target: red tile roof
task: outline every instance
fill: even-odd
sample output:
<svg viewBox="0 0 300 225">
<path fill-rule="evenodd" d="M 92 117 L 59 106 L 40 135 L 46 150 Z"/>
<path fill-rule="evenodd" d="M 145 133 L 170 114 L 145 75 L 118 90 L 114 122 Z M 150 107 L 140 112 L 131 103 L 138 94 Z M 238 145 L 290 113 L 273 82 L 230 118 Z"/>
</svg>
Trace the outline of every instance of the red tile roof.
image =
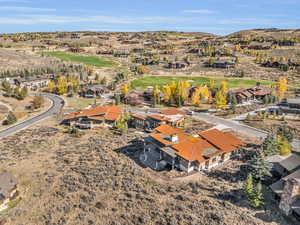
<svg viewBox="0 0 300 225">
<path fill-rule="evenodd" d="M 160 126 L 156 128 L 155 127 L 155 131 L 156 131 L 163 134 L 168 135 L 172 135 L 182 133 L 182 129 L 176 128 L 173 127 L 166 124 L 164 124 Z"/>
<path fill-rule="evenodd" d="M 221 131 L 216 129 L 211 129 L 213 130 L 210 130 L 202 132 L 199 133 L 200 137 L 201 137 L 207 141 L 214 146 L 221 150 L 225 152 L 230 152 L 235 150 L 239 148 L 240 147 L 245 146 L 245 143 L 238 138 L 228 133 L 225 133 Z"/>
<path fill-rule="evenodd" d="M 187 113 L 178 109 L 174 108 L 168 108 L 168 109 L 160 111 L 161 114 L 168 115 L 179 115 L 177 114 L 182 115 L 186 115 Z"/>
<path fill-rule="evenodd" d="M 197 161 L 200 163 L 204 162 L 207 158 L 204 153 L 206 150 L 210 150 L 215 149 L 213 146 L 203 139 L 190 136 L 183 141 L 178 144 L 173 145 L 172 148 L 178 151 L 176 154 L 185 159 L 189 161 Z"/>
<path fill-rule="evenodd" d="M 141 120 L 145 120 L 147 118 L 145 116 L 136 114 L 131 116 L 134 118 L 136 118 Z"/>
<path fill-rule="evenodd" d="M 162 144 L 162 145 L 167 146 L 175 150 L 177 155 L 189 161 L 197 161 L 201 163 L 214 156 L 224 152 L 230 152 L 235 150 L 246 144 L 238 138 L 228 133 L 225 133 L 219 130 L 214 129 L 199 133 L 200 137 L 194 137 L 190 135 L 183 133 L 181 129 L 171 127 L 171 126 L 165 124 L 156 128 L 155 131 L 159 133 L 154 133 L 150 134 L 150 138 L 151 137 Z M 179 141 L 173 142 L 171 140 L 171 135 L 177 135 Z"/>
<path fill-rule="evenodd" d="M 77 112 L 71 113 L 66 115 L 65 118 L 66 119 L 76 119 L 82 117 L 105 116 L 103 117 L 108 120 L 116 120 L 122 113 L 122 111 L 120 107 L 116 106 L 99 106 L 95 107 Z"/>
<path fill-rule="evenodd" d="M 160 121 L 166 121 L 171 120 L 171 119 L 165 116 L 157 115 L 151 115 L 147 117 L 150 118 Z"/>
<path fill-rule="evenodd" d="M 169 146 L 175 150 L 177 155 L 189 161 L 197 161 L 200 163 L 204 162 L 208 157 L 205 152 L 211 150 L 215 150 L 212 152 L 220 152 L 213 146 L 204 139 L 191 136 L 182 132 L 182 129 L 174 128 L 168 125 L 163 124 L 155 129 L 158 133 L 150 134 L 150 138 L 151 137 L 165 146 Z M 176 143 L 171 141 L 171 135 L 177 135 L 178 139 Z"/>
<path fill-rule="evenodd" d="M 121 115 L 121 113 L 115 112 L 109 112 L 105 115 L 105 119 L 107 120 L 114 121 L 118 120 Z"/>
</svg>

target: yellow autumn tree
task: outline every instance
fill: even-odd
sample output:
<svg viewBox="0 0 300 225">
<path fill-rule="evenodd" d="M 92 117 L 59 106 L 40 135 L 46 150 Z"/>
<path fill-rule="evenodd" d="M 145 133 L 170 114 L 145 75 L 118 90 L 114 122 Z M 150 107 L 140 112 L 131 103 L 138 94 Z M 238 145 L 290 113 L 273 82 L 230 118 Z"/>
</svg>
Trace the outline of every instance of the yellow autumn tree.
<svg viewBox="0 0 300 225">
<path fill-rule="evenodd" d="M 165 85 L 163 88 L 163 96 L 164 94 L 163 98 L 165 103 L 169 103 L 171 99 L 172 95 L 172 91 L 170 85 Z"/>
<path fill-rule="evenodd" d="M 57 80 L 57 93 L 60 95 L 62 95 L 66 93 L 67 92 L 67 88 L 68 86 L 67 81 L 65 77 L 59 77 Z"/>
<path fill-rule="evenodd" d="M 227 102 L 226 97 L 222 91 L 218 91 L 216 94 L 215 99 L 216 106 L 217 108 L 221 108 L 221 109 L 226 107 Z"/>
<path fill-rule="evenodd" d="M 191 99 L 191 103 L 194 105 L 199 105 L 200 103 L 200 87 L 197 88 L 196 87 L 192 95 Z"/>
<path fill-rule="evenodd" d="M 54 82 L 51 80 L 48 82 L 48 87 L 47 87 L 49 92 L 54 92 L 55 88 L 56 87 Z"/>
<path fill-rule="evenodd" d="M 178 93 L 183 100 L 186 101 L 188 99 L 189 95 L 189 91 L 190 83 L 187 81 L 179 81 L 177 86 L 178 92 Z"/>
<path fill-rule="evenodd" d="M 290 154 L 291 152 L 291 146 L 286 138 L 281 136 L 278 136 L 277 140 L 278 144 L 278 148 L 280 155 L 281 155 L 285 156 Z"/>
<path fill-rule="evenodd" d="M 277 92 L 280 97 L 284 96 L 284 95 L 286 91 L 288 86 L 287 79 L 283 77 L 280 77 L 277 82 Z"/>
<path fill-rule="evenodd" d="M 220 85 L 220 89 L 223 94 L 223 95 L 227 95 L 228 91 L 228 85 L 227 81 L 222 81 Z"/>
<path fill-rule="evenodd" d="M 200 93 L 200 97 L 201 101 L 203 101 L 207 102 L 209 98 L 210 95 L 208 87 L 205 85 L 206 86 L 201 86 L 199 91 Z"/>
<path fill-rule="evenodd" d="M 121 89 L 121 93 L 124 95 L 127 95 L 129 91 L 129 89 L 128 84 L 124 84 Z"/>
<path fill-rule="evenodd" d="M 74 92 L 77 92 L 79 88 L 79 81 L 75 78 L 73 77 L 71 80 L 72 88 Z"/>
<path fill-rule="evenodd" d="M 177 85 L 175 81 L 173 81 L 168 85 L 171 91 L 171 95 L 174 96 L 176 93 L 177 89 Z"/>
<path fill-rule="evenodd" d="M 153 91 L 153 93 L 154 105 L 159 104 L 160 104 L 160 94 L 161 92 L 157 85 L 156 85 Z"/>
</svg>

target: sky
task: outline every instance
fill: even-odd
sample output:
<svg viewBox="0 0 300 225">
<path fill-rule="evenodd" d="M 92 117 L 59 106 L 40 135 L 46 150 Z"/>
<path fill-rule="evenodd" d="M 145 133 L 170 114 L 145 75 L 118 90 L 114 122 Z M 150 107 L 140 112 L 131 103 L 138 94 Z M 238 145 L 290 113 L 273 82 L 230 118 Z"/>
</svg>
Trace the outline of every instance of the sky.
<svg viewBox="0 0 300 225">
<path fill-rule="evenodd" d="M 248 1 L 236 0 L 104 0 L 0 0 L 0 33 L 33 32 L 74 31 L 148 31 L 165 30 L 195 32 L 205 32 L 223 35 L 245 29 L 262 28 L 300 29 L 300 0 L 252 0 Z"/>
</svg>

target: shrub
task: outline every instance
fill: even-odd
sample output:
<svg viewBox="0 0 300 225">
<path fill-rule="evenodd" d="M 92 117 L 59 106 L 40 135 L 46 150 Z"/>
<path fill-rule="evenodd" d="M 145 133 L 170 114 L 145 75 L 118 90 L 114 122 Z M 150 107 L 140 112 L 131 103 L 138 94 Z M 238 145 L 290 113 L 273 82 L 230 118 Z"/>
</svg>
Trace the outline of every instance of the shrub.
<svg viewBox="0 0 300 225">
<path fill-rule="evenodd" d="M 17 122 L 17 119 L 15 115 L 10 111 L 7 117 L 3 122 L 2 124 L 5 125 L 9 125 L 13 124 Z"/>
</svg>

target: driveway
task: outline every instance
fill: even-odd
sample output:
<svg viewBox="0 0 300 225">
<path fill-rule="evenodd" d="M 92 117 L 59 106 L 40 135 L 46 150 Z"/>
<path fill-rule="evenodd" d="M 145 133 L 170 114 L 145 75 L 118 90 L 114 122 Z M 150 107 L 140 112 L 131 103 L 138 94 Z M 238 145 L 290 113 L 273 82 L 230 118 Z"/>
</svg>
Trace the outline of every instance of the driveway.
<svg viewBox="0 0 300 225">
<path fill-rule="evenodd" d="M 4 137 L 18 132 L 35 124 L 38 122 L 43 120 L 59 112 L 62 107 L 63 107 L 64 103 L 63 99 L 61 97 L 51 94 L 45 93 L 41 93 L 44 97 L 49 99 L 52 103 L 52 105 L 48 110 L 41 114 L 37 116 L 17 124 L 2 131 L 0 131 L 0 137 Z"/>
<path fill-rule="evenodd" d="M 195 112 L 193 116 L 201 120 L 207 121 L 209 122 L 218 125 L 222 125 L 231 128 L 236 131 L 243 133 L 247 135 L 255 137 L 264 138 L 267 136 L 268 132 L 257 129 L 256 128 L 241 124 L 231 120 L 225 119 L 219 117 L 213 116 L 209 114 L 205 113 L 197 113 Z"/>
</svg>

